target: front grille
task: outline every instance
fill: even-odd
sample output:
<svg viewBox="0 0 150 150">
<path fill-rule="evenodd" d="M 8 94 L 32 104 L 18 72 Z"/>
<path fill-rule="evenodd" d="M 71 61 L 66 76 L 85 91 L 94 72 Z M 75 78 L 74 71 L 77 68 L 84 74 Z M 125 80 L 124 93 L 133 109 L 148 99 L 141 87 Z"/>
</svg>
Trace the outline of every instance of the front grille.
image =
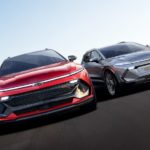
<svg viewBox="0 0 150 150">
<path fill-rule="evenodd" d="M 15 114 L 18 115 L 19 115 L 32 112 L 36 111 L 45 110 L 53 107 L 56 106 L 63 104 L 64 104 L 68 103 L 72 101 L 72 98 L 67 98 L 69 99 L 60 100 L 62 101 L 50 102 L 50 103 L 37 106 L 27 108 L 19 110 L 14 111 Z"/>
<path fill-rule="evenodd" d="M 76 86 L 75 84 L 72 84 L 68 82 L 63 84 L 62 84 L 47 88 L 39 90 L 29 92 L 17 95 L 11 96 L 11 99 L 8 101 L 4 103 L 8 105 L 8 106 L 15 107 L 28 105 L 33 104 L 40 102 L 47 101 L 47 100 L 52 101 L 50 100 L 56 98 L 60 97 L 59 98 L 63 96 L 68 95 L 72 93 L 73 93 L 74 90 Z"/>
</svg>

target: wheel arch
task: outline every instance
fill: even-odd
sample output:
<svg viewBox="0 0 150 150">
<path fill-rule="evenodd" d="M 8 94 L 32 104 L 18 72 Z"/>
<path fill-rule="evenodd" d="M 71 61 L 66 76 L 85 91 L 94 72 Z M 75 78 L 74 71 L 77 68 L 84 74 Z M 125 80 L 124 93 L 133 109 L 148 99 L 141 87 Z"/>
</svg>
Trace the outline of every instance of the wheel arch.
<svg viewBox="0 0 150 150">
<path fill-rule="evenodd" d="M 119 82 L 119 80 L 116 73 L 113 69 L 109 67 L 105 67 L 103 71 L 103 80 L 105 80 L 105 76 L 106 72 L 108 72 L 112 73 L 112 74 L 115 78 L 118 84 Z"/>
</svg>

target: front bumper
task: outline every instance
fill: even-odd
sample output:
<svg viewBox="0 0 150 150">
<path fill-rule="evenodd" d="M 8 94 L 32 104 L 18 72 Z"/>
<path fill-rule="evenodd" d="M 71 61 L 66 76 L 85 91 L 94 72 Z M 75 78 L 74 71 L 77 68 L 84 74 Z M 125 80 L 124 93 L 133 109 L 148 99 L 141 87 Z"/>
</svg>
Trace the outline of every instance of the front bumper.
<svg viewBox="0 0 150 150">
<path fill-rule="evenodd" d="M 124 83 L 143 83 L 150 82 L 150 71 L 146 71 L 143 69 L 139 68 L 135 68 L 133 69 L 127 69 L 124 73 L 121 78 Z"/>
<path fill-rule="evenodd" d="M 80 108 L 81 106 L 86 105 L 92 102 L 93 101 L 95 101 L 94 95 L 90 95 L 92 96 L 89 96 L 80 101 L 77 101 L 76 103 L 69 105 L 63 106 L 62 108 L 62 106 L 58 108 L 52 109 L 54 110 L 48 109 L 49 110 L 40 111 L 37 113 L 33 115 L 32 113 L 32 115 L 30 114 L 23 116 L 18 117 L 13 114 L 11 116 L 1 119 L 0 120 L 0 124 L 10 123 L 22 121 L 29 120 L 36 118 L 39 118 L 43 116 L 46 116 L 59 113 L 62 112 L 70 111 L 76 108 Z"/>
<path fill-rule="evenodd" d="M 2 95 L 1 98 L 0 106 L 1 106 L 2 103 L 5 107 L 4 109 L 0 107 L 0 117 L 0 122 L 9 122 L 28 119 L 29 118 L 33 118 L 44 115 L 66 110 L 86 104 L 89 101 L 94 98 L 94 91 L 92 83 L 88 76 L 86 70 L 84 70 L 74 75 L 54 81 L 50 82 L 37 86 L 33 87 L 33 86 L 26 88 L 0 93 Z M 9 96 L 9 99 L 4 99 Z M 87 91 L 89 91 L 88 93 L 87 95 Z"/>
</svg>

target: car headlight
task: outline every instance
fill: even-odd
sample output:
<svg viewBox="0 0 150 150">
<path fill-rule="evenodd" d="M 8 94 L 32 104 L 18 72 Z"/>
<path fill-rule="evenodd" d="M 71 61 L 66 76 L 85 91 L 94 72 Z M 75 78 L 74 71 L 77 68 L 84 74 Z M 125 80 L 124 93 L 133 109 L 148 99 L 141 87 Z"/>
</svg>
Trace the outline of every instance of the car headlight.
<svg viewBox="0 0 150 150">
<path fill-rule="evenodd" d="M 10 97 L 8 96 L 3 96 L 5 97 L 1 97 L 0 100 L 2 102 L 9 100 Z"/>
<path fill-rule="evenodd" d="M 128 67 L 129 70 L 131 70 L 135 69 L 135 66 L 132 66 Z"/>
<path fill-rule="evenodd" d="M 82 98 L 88 96 L 90 92 L 90 90 L 88 86 L 88 84 L 87 86 L 84 82 L 80 81 L 79 82 L 79 83 L 76 88 L 75 95 L 76 98 Z"/>
</svg>

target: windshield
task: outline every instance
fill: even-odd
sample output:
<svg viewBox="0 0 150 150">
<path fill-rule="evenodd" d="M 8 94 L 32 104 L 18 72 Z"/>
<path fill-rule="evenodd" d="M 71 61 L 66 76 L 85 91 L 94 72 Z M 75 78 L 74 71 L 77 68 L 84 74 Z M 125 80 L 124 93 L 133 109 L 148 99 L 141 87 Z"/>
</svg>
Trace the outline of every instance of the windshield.
<svg viewBox="0 0 150 150">
<path fill-rule="evenodd" d="M 9 75 L 7 74 L 17 73 L 23 71 L 24 71 L 35 68 L 44 66 L 61 62 L 66 60 L 65 58 L 56 52 L 52 50 L 43 50 L 45 51 L 40 51 L 31 53 L 18 56 L 5 60 L 1 67 L 0 72 L 0 76 Z"/>
<path fill-rule="evenodd" d="M 142 45 L 138 44 L 127 44 L 129 45 L 125 44 L 119 44 L 117 45 L 108 47 L 100 49 L 99 50 L 104 56 L 106 58 L 110 58 L 115 57 L 121 55 L 123 55 L 136 52 L 141 51 L 144 49 L 146 49 L 146 47 Z"/>
</svg>

